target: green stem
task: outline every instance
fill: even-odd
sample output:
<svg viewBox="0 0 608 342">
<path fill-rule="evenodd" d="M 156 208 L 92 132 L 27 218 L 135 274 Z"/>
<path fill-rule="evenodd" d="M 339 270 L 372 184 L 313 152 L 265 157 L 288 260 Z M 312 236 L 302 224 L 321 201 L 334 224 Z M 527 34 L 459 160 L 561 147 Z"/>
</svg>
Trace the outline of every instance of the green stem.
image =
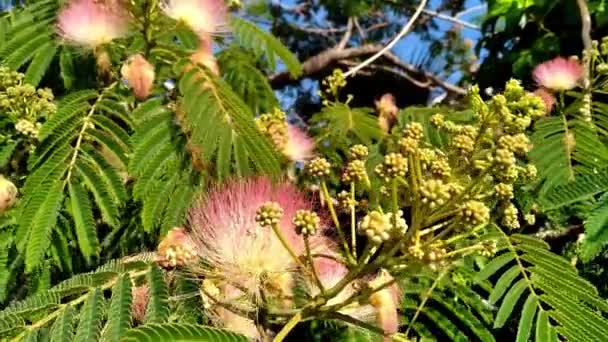
<svg viewBox="0 0 608 342">
<path fill-rule="evenodd" d="M 275 342 L 280 342 L 284 340 L 292 329 L 302 320 L 302 312 L 300 311 L 293 316 L 281 330 L 275 337 L 273 340 Z"/>
<path fill-rule="evenodd" d="M 355 264 L 355 260 L 353 258 L 351 253 L 344 233 L 341 228 L 336 212 L 325 181 L 321 181 L 321 186 L 322 194 L 325 200 L 334 224 L 335 226 L 344 249 L 345 254 L 350 264 Z"/>
<path fill-rule="evenodd" d="M 272 224 L 272 228 L 276 236 L 277 236 L 284 247 L 289 253 L 296 263 L 297 264 L 304 269 L 306 268 L 304 266 L 285 238 L 280 231 L 277 225 L 276 224 Z"/>
<path fill-rule="evenodd" d="M 357 259 L 357 252 L 356 229 L 356 222 L 355 209 L 356 209 L 354 204 L 355 202 L 355 184 L 356 183 L 352 182 L 350 187 L 351 193 L 351 203 L 350 207 L 351 215 L 351 249 L 352 255 L 355 260 Z"/>
<path fill-rule="evenodd" d="M 307 235 L 304 236 L 304 241 L 308 263 L 309 263 L 316 283 L 319 288 L 321 295 L 323 295 L 325 291 L 325 289 L 322 283 L 318 274 L 318 272 L 314 263 L 313 258 L 311 253 L 309 240 Z"/>
</svg>

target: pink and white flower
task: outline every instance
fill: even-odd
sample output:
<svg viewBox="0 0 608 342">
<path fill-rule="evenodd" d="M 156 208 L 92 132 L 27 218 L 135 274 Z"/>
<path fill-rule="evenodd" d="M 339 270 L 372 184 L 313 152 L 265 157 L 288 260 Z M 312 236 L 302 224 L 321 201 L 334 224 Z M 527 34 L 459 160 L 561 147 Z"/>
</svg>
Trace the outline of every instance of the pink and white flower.
<svg viewBox="0 0 608 342">
<path fill-rule="evenodd" d="M 128 33 L 129 23 L 128 17 L 124 8 L 115 6 L 110 6 L 99 1 L 91 0 L 71 0 L 67 4 L 60 12 L 57 19 L 57 26 L 60 36 L 67 41 L 73 44 L 93 49 L 99 45 L 107 43 Z"/>
<path fill-rule="evenodd" d="M 584 68 L 579 61 L 572 59 L 568 59 L 561 57 L 557 57 L 557 58 L 547 61 L 535 67 L 533 71 L 533 78 L 539 86 L 555 91 L 562 91 L 569 90 L 576 87 L 584 72 Z"/>
<path fill-rule="evenodd" d="M 133 91 L 134 94 L 137 99 L 142 100 L 146 99 L 150 94 L 154 85 L 155 73 L 154 66 L 147 61 L 141 54 L 137 54 L 130 57 L 122 67 L 121 72 L 122 77 L 126 80 L 129 86 Z"/>
<path fill-rule="evenodd" d="M 192 30 L 202 37 L 211 35 L 220 32 L 227 24 L 227 9 L 223 0 L 165 0 L 162 7 L 166 15 L 176 20 L 181 21 L 188 25 Z"/>
<path fill-rule="evenodd" d="M 189 221 L 197 254 L 201 257 L 224 278 L 229 279 L 248 289 L 252 294 L 256 294 L 262 277 L 276 280 L 279 287 L 288 288 L 289 274 L 296 269 L 297 265 L 272 229 L 260 227 L 255 218 L 257 209 L 269 200 L 278 203 L 284 211 L 279 226 L 279 230 L 296 254 L 304 253 L 304 244 L 301 236 L 297 235 L 292 223 L 293 218 L 299 209 L 312 209 L 312 203 L 290 183 L 274 184 L 267 178 L 254 178 L 246 180 L 235 180 L 218 188 L 189 212 Z M 317 243 L 312 241 L 313 246 Z"/>
<path fill-rule="evenodd" d="M 553 106 L 555 105 L 556 100 L 553 94 L 550 93 L 547 89 L 543 88 L 539 88 L 532 93 L 542 99 L 545 106 L 546 113 L 549 114 L 553 110 Z"/>
<path fill-rule="evenodd" d="M 313 152 L 315 147 L 314 141 L 301 129 L 294 125 L 288 124 L 287 129 L 287 140 L 283 149 L 283 153 L 292 161 L 302 162 L 313 158 L 314 154 Z"/>
</svg>

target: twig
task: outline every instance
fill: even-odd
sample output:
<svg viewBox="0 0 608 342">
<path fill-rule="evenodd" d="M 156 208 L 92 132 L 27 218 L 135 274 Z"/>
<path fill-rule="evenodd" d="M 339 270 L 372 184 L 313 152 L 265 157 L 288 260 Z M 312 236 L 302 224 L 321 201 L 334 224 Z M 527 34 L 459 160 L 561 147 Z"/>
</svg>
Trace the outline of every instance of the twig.
<svg viewBox="0 0 608 342">
<path fill-rule="evenodd" d="M 581 30 L 581 34 L 584 48 L 588 55 L 592 50 L 591 27 L 591 19 L 589 11 L 586 0 L 576 0 L 580 11 L 582 25 Z M 583 79 L 583 88 L 587 91 L 590 86 L 590 78 L 589 73 L 591 61 L 591 57 L 587 57 L 585 63 L 585 71 Z"/>
<path fill-rule="evenodd" d="M 482 29 L 478 26 L 463 20 L 459 19 L 456 17 L 451 16 L 440 13 L 432 10 L 428 10 L 424 9 L 423 12 L 424 13 L 437 18 L 443 20 L 455 23 L 471 29 L 478 30 Z"/>
<path fill-rule="evenodd" d="M 341 50 L 345 48 L 352 35 L 353 23 L 354 21 L 352 17 L 348 19 L 348 21 L 345 34 L 335 48 Z"/>
<path fill-rule="evenodd" d="M 534 237 L 545 240 L 551 240 L 560 238 L 565 237 L 571 235 L 576 235 L 580 234 L 583 230 L 584 226 L 582 225 L 573 225 L 560 230 L 556 229 L 549 229 L 538 232 L 534 234 Z"/>
<path fill-rule="evenodd" d="M 347 48 L 342 50 L 332 49 L 326 50 L 306 60 L 303 64 L 301 78 L 296 79 L 292 78 L 290 72 L 283 72 L 270 76 L 269 81 L 274 89 L 278 89 L 292 83 L 296 82 L 302 78 L 310 77 L 323 71 L 337 62 L 364 56 L 381 51 L 384 46 L 377 44 L 368 44 L 353 48 Z M 421 75 L 432 82 L 427 86 L 438 86 L 453 94 L 464 95 L 467 93 L 466 89 L 450 83 L 431 73 L 425 72 L 410 64 L 403 62 L 397 56 L 390 52 L 386 52 L 382 57 L 407 72 Z"/>
<path fill-rule="evenodd" d="M 364 68 L 368 65 L 372 63 L 391 49 L 404 36 L 408 33 L 416 20 L 422 12 L 428 0 L 422 0 L 416 11 L 409 20 L 404 26 L 397 36 L 382 49 L 372 56 L 355 67 L 345 73 L 344 76 L 347 77 L 351 76 L 355 74 L 360 70 Z"/>
</svg>

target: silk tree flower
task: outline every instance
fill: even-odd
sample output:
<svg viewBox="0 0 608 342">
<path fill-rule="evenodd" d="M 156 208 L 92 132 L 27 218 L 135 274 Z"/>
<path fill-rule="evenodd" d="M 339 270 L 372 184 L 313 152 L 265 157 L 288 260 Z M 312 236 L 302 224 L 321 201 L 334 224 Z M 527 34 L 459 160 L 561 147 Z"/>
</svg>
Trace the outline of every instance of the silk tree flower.
<svg viewBox="0 0 608 342">
<path fill-rule="evenodd" d="M 373 293 L 370 297 L 370 303 L 375 309 L 377 325 L 381 328 L 388 334 L 394 334 L 398 332 L 399 326 L 398 306 L 399 304 L 400 292 L 396 283 L 394 283 Z M 385 271 L 381 271 L 378 276 L 368 283 L 370 287 L 376 289 L 389 283 L 393 280 L 389 273 Z M 387 342 L 392 340 L 389 336 L 383 339 Z"/>
<path fill-rule="evenodd" d="M 379 101 L 375 101 L 376 108 L 378 112 L 379 116 L 379 124 L 382 129 L 385 133 L 388 133 L 396 121 L 399 109 L 396 105 L 396 101 L 393 95 L 389 93 L 382 95 Z"/>
<path fill-rule="evenodd" d="M 305 253 L 303 238 L 297 234 L 292 221 L 298 209 L 312 209 L 312 203 L 290 183 L 273 184 L 269 178 L 255 178 L 234 180 L 217 188 L 190 210 L 189 215 L 190 235 L 194 244 L 196 253 L 204 266 L 191 265 L 190 269 L 191 273 L 204 275 L 207 280 L 202 287 L 203 299 L 215 324 L 237 332 L 255 339 L 259 337 L 254 322 L 248 318 L 228 310 L 219 303 L 227 303 L 242 310 L 254 312 L 263 292 L 265 298 L 272 298 L 273 305 L 288 307 L 292 304 L 291 299 L 295 276 L 300 272 L 296 272 L 298 266 L 272 229 L 260 226 L 256 220 L 256 215 L 259 208 L 269 201 L 275 202 L 281 207 L 283 214 L 278 224 L 278 230 L 297 256 Z M 313 251 L 317 251 L 324 245 L 322 236 L 326 226 L 322 223 L 317 235 L 310 237 L 310 244 Z"/>
<path fill-rule="evenodd" d="M 121 69 L 121 75 L 133 92 L 136 98 L 140 100 L 145 100 L 150 94 L 153 88 L 155 76 L 154 66 L 147 61 L 141 54 L 137 54 L 128 58 L 128 59 Z"/>
<path fill-rule="evenodd" d="M 539 86 L 555 91 L 564 91 L 574 88 L 582 77 L 584 72 L 583 66 L 577 61 L 573 59 L 568 59 L 561 57 L 557 57 L 557 58 L 547 61 L 535 67 L 533 71 L 533 78 Z"/>
<path fill-rule="evenodd" d="M 196 33 L 202 38 L 220 32 L 223 27 L 227 26 L 227 10 L 223 0 L 165 0 L 161 5 L 166 15 L 174 19 L 185 23 Z"/>
<path fill-rule="evenodd" d="M 315 145 L 313 139 L 308 136 L 303 130 L 292 124 L 287 124 L 287 139 L 284 145 L 283 150 L 284 155 L 292 161 L 298 162 L 302 162 L 313 158 Z"/>
<path fill-rule="evenodd" d="M 57 26 L 60 36 L 67 41 L 73 44 L 93 49 L 101 45 L 128 34 L 129 21 L 126 10 L 118 5 L 110 6 L 100 1 L 92 0 L 70 0 L 60 12 L 57 19 Z"/>
<path fill-rule="evenodd" d="M 236 180 L 222 186 L 211 192 L 207 198 L 200 201 L 189 213 L 189 222 L 192 230 L 191 234 L 197 255 L 207 262 L 216 273 L 225 279 L 237 283 L 241 288 L 245 288 L 253 295 L 257 295 L 262 284 L 269 284 L 282 291 L 289 291 L 292 271 L 296 269 L 297 265 L 272 229 L 260 227 L 255 218 L 257 209 L 270 200 L 275 202 L 283 209 L 283 215 L 278 225 L 279 231 L 297 255 L 303 254 L 305 249 L 302 238 L 297 235 L 292 223 L 297 210 L 304 209 L 312 209 L 312 203 L 290 183 L 274 185 L 268 178 L 252 178 L 245 180 Z M 313 236 L 310 243 L 313 247 L 318 244 Z"/>
<path fill-rule="evenodd" d="M 532 93 L 542 99 L 545 106 L 545 109 L 547 114 L 551 113 L 555 104 L 556 100 L 554 96 L 547 89 L 543 88 L 539 88 Z"/>
</svg>

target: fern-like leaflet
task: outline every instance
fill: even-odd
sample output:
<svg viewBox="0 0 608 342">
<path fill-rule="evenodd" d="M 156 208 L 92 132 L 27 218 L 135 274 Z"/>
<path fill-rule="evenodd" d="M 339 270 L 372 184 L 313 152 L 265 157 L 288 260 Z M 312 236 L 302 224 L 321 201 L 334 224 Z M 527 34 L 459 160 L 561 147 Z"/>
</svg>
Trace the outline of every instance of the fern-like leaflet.
<svg viewBox="0 0 608 342">
<path fill-rule="evenodd" d="M 16 242 L 19 250 L 25 254 L 26 270 L 31 271 L 40 265 L 51 244 L 52 230 L 56 226 L 59 213 L 64 209 L 70 214 L 80 250 L 86 258 L 94 257 L 97 253 L 98 238 L 93 209 L 98 209 L 105 224 L 115 228 L 119 226 L 119 208 L 126 199 L 126 190 L 118 170 L 125 169 L 122 161 L 126 161 L 130 148 L 127 131 L 132 123 L 119 95 L 113 92 L 114 85 L 99 92 L 86 90 L 73 93 L 62 100 L 55 115 L 44 124 L 40 132 L 41 147 L 31 155 L 28 166 L 32 171 L 23 188 L 23 197 L 19 206 L 18 218 L 22 216 L 16 234 Z M 69 200 L 63 201 L 67 192 Z"/>
<path fill-rule="evenodd" d="M 518 326 L 517 341 L 528 341 L 533 335 L 536 341 L 558 341 L 560 336 L 570 341 L 595 341 L 608 339 L 608 320 L 602 316 L 608 312 L 608 303 L 599 297 L 596 289 L 588 282 L 580 277 L 573 266 L 561 257 L 550 252 L 549 247 L 544 241 L 520 234 L 508 235 L 497 228 L 498 233 L 486 236 L 497 241 L 499 254 L 478 273 L 477 280 L 482 281 L 499 274 L 498 278 L 489 297 L 490 304 L 501 304 L 494 320 L 494 327 L 499 328 L 505 325 L 512 316 L 515 308 L 523 302 Z"/>
</svg>

